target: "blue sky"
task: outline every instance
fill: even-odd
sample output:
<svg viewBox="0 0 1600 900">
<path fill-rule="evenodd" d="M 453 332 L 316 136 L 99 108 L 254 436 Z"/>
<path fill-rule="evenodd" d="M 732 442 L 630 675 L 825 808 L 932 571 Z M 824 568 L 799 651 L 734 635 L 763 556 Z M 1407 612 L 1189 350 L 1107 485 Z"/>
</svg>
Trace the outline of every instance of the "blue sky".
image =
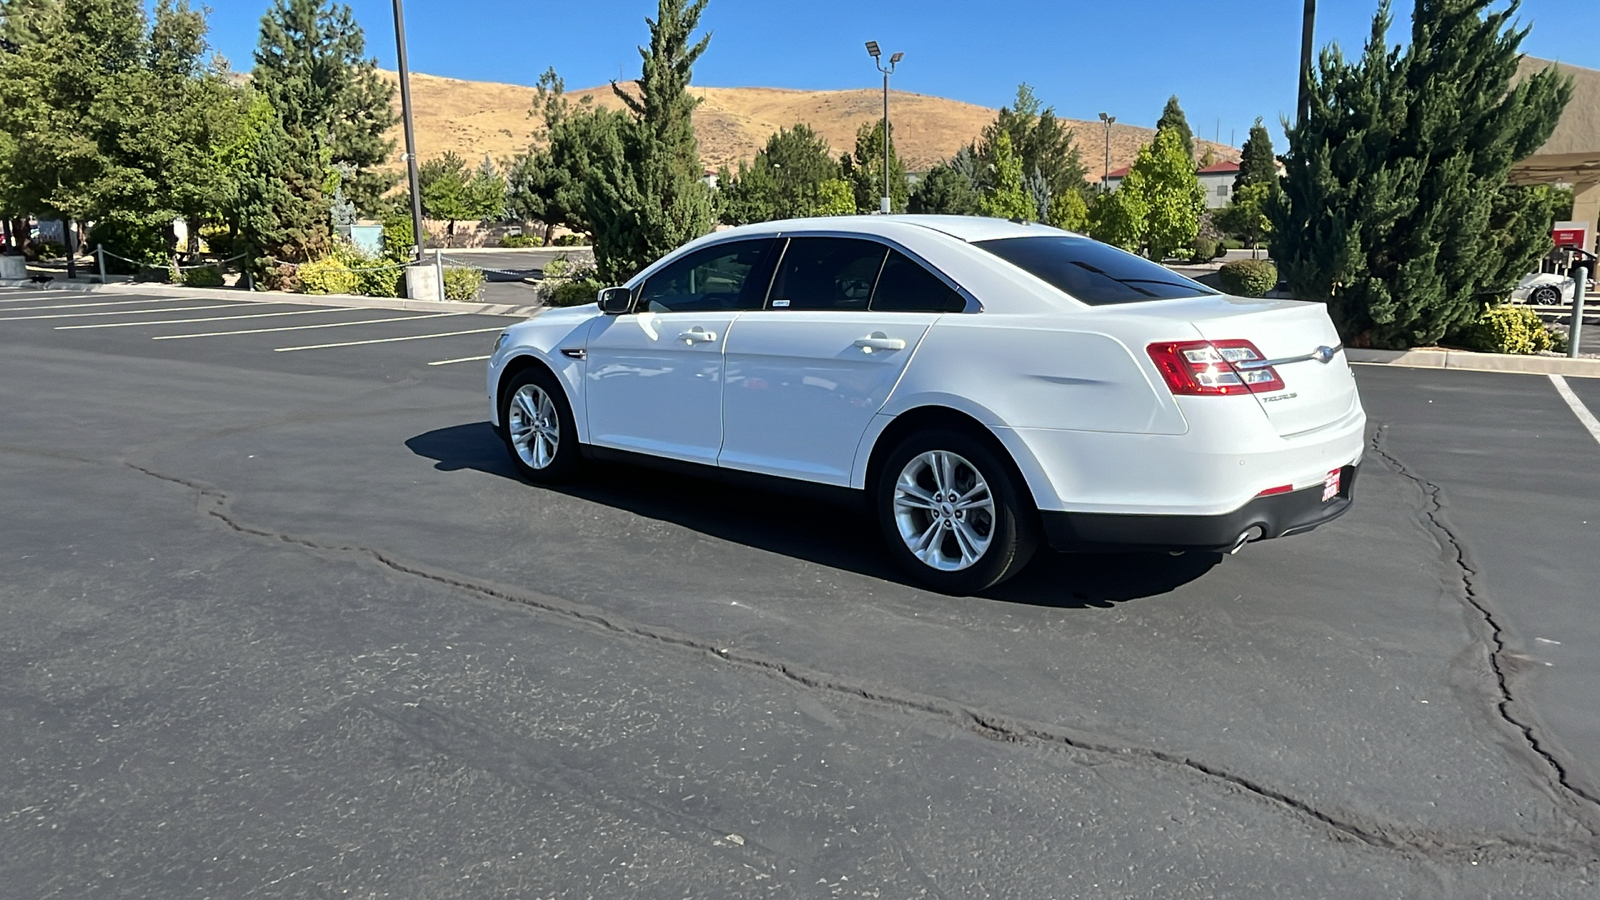
<svg viewBox="0 0 1600 900">
<path fill-rule="evenodd" d="M 894 88 L 997 107 L 1010 101 L 1019 82 L 1032 84 L 1041 100 L 1066 118 L 1093 119 L 1102 109 L 1131 124 L 1153 125 L 1169 95 L 1177 93 L 1197 136 L 1239 143 L 1257 115 L 1272 124 L 1294 108 L 1302 4 L 1296 0 L 1119 0 L 1113 3 L 1065 0 L 711 0 L 701 24 L 714 35 L 694 74 L 700 85 L 844 89 L 882 85 L 862 44 L 870 39 L 907 55 L 893 81 Z M 656 0 L 407 0 L 405 6 L 412 71 L 469 79 L 531 84 L 552 64 L 572 89 L 639 74 L 637 46 L 648 41 L 644 17 L 655 14 Z M 1532 55 L 1600 69 L 1600 32 L 1595 0 L 1524 0 L 1520 16 L 1534 27 L 1523 47 Z M 211 42 L 238 69 L 248 69 L 267 0 L 223 0 L 211 11 Z M 1353 54 L 1365 39 L 1377 0 L 1320 0 L 1317 46 L 1336 40 Z M 369 50 L 387 68 L 395 64 L 391 0 L 350 0 L 366 31 Z M 1404 40 L 1409 32 L 1410 0 L 1396 0 L 1392 40 Z"/>
</svg>

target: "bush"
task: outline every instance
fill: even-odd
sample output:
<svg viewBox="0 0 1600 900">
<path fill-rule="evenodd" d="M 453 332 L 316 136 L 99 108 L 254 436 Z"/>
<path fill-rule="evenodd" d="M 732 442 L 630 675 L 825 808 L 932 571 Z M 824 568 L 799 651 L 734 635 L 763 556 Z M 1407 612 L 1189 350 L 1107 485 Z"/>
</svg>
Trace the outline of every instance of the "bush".
<svg viewBox="0 0 1600 900">
<path fill-rule="evenodd" d="M 1463 336 L 1470 349 L 1494 353 L 1529 354 L 1552 349 L 1558 342 L 1536 312 L 1522 305 L 1502 305 L 1487 308 Z"/>
<path fill-rule="evenodd" d="M 105 261 L 107 273 L 126 275 L 139 275 L 148 266 L 165 267 L 171 263 L 162 229 L 148 223 L 115 215 L 97 222 L 88 234 L 87 249 L 103 246 L 106 252 Z M 130 263 L 116 257 L 125 257 L 136 262 Z M 46 255 L 41 244 L 40 255 L 42 259 Z"/>
<path fill-rule="evenodd" d="M 409 214 L 403 215 L 396 215 L 386 219 L 383 224 L 382 246 L 384 257 L 394 261 L 406 261 L 410 259 L 415 241 L 413 223 Z"/>
<path fill-rule="evenodd" d="M 597 292 L 606 286 L 600 279 L 594 267 L 588 266 L 573 268 L 565 256 L 547 263 L 544 269 L 544 278 L 539 289 L 539 297 L 545 305 L 553 307 L 567 307 L 580 306 L 596 302 Z"/>
<path fill-rule="evenodd" d="M 582 246 L 587 245 L 588 240 L 586 235 L 575 233 L 569 233 L 555 238 L 552 242 L 552 246 Z"/>
<path fill-rule="evenodd" d="M 201 268 L 186 270 L 183 275 L 183 284 L 192 287 L 220 287 L 225 285 L 223 274 L 217 266 L 206 266 Z"/>
<path fill-rule="evenodd" d="M 1244 242 L 1231 238 L 1223 238 L 1219 243 L 1219 256 L 1223 252 L 1231 250 L 1238 250 L 1247 249 Z"/>
<path fill-rule="evenodd" d="M 1208 262 L 1220 255 L 1218 249 L 1218 242 L 1208 237 L 1198 236 L 1192 242 L 1192 249 L 1188 257 L 1189 262 L 1200 263 Z"/>
<path fill-rule="evenodd" d="M 1223 265 L 1220 270 L 1220 281 L 1225 292 L 1236 296 L 1253 297 L 1261 297 L 1274 288 L 1279 280 L 1276 266 L 1267 260 L 1257 259 L 1247 259 L 1231 262 Z"/>
<path fill-rule="evenodd" d="M 358 279 L 357 293 L 372 297 L 399 297 L 403 295 L 405 267 L 386 259 L 379 257 L 362 259 L 359 265 L 353 267 L 356 271 Z"/>
<path fill-rule="evenodd" d="M 33 245 L 38 260 L 60 258 L 64 256 L 65 250 L 64 246 L 58 242 L 45 240 L 37 242 Z"/>
<path fill-rule="evenodd" d="M 498 245 L 503 248 L 526 248 L 543 246 L 543 241 L 540 236 L 525 234 L 509 234 L 502 236 Z"/>
<path fill-rule="evenodd" d="M 297 270 L 301 289 L 304 293 L 320 295 L 331 294 L 352 294 L 357 292 L 360 286 L 360 275 L 351 269 L 345 260 L 338 255 L 331 255 L 325 258 L 298 265 Z"/>
<path fill-rule="evenodd" d="M 462 302 L 476 300 L 481 287 L 485 280 L 483 270 L 473 267 L 453 266 L 444 268 L 444 296 L 446 300 Z"/>
</svg>

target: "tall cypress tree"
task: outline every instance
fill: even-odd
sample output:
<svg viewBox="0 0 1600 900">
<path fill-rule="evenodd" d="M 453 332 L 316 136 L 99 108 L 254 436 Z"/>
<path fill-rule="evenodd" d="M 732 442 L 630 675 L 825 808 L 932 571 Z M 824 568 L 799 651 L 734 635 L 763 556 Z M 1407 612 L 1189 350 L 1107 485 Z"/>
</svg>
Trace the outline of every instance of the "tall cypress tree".
<svg viewBox="0 0 1600 900">
<path fill-rule="evenodd" d="M 1494 0 L 1417 0 L 1410 46 L 1390 49 L 1386 38 L 1391 19 L 1387 0 L 1376 13 L 1365 52 L 1357 61 L 1346 61 L 1336 46 L 1323 50 L 1311 85 L 1310 110 L 1304 121 L 1290 129 L 1284 194 L 1271 206 L 1274 257 L 1298 297 L 1324 300 L 1345 339 L 1355 345 L 1400 348 L 1432 343 L 1472 322 L 1486 304 L 1509 290 L 1513 278 L 1549 246 L 1537 233 L 1548 227 L 1550 192 L 1509 186 L 1509 167 L 1547 141 L 1571 93 L 1570 81 L 1551 70 L 1512 84 L 1526 31 L 1512 26 L 1518 3 L 1490 12 Z"/>
<path fill-rule="evenodd" d="M 708 0 L 659 0 L 657 19 L 645 19 L 651 34 L 650 46 L 638 48 L 644 62 L 636 96 L 614 82 L 612 88 L 631 115 L 613 135 L 597 135 L 596 164 L 588 172 L 586 194 L 598 268 L 604 278 L 618 282 L 691 239 L 712 230 L 711 193 L 704 181 L 691 115 L 699 101 L 688 92 L 693 65 L 709 44 L 709 34 L 691 46 L 690 40 Z"/>
<path fill-rule="evenodd" d="M 1233 186 L 1234 194 L 1246 185 L 1258 183 L 1276 184 L 1279 179 L 1271 136 L 1263 124 L 1262 119 L 1258 117 L 1250 129 L 1248 137 L 1242 148 L 1238 171 Z"/>
<path fill-rule="evenodd" d="M 252 81 L 276 106 L 288 133 L 304 132 L 327 159 L 330 172 L 343 165 L 350 174 L 341 185 L 346 196 L 364 213 L 375 214 L 381 195 L 396 183 L 398 175 L 377 171 L 394 150 L 394 142 L 386 134 L 399 119 L 392 106 L 393 88 L 378 75 L 375 59 L 365 57 L 364 33 L 348 6 L 327 0 L 276 0 L 263 18 Z"/>
<path fill-rule="evenodd" d="M 1158 131 L 1169 129 L 1176 131 L 1180 137 L 1183 150 L 1191 161 L 1195 159 L 1193 134 L 1176 95 L 1172 95 L 1167 102 L 1159 119 L 1156 126 Z"/>
</svg>

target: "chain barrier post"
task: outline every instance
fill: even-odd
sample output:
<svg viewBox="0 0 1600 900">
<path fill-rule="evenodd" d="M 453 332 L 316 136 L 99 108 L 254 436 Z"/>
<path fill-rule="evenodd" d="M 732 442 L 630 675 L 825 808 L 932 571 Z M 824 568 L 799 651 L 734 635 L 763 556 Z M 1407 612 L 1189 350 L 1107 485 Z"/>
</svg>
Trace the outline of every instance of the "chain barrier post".
<svg viewBox="0 0 1600 900">
<path fill-rule="evenodd" d="M 107 283 L 105 265 L 105 260 L 103 244 L 96 243 L 96 254 L 98 269 L 99 283 L 103 285 Z"/>
<path fill-rule="evenodd" d="M 441 248 L 435 248 L 434 253 L 434 265 L 437 282 L 438 298 L 440 301 L 446 299 L 443 259 Z"/>
<path fill-rule="evenodd" d="M 1580 356 L 1580 349 L 1586 290 L 1589 274 L 1595 263 L 1596 256 L 1582 252 L 1578 257 L 1573 276 L 1575 284 L 1573 309 L 1569 331 L 1569 340 L 1568 357 L 1576 359 Z"/>
</svg>

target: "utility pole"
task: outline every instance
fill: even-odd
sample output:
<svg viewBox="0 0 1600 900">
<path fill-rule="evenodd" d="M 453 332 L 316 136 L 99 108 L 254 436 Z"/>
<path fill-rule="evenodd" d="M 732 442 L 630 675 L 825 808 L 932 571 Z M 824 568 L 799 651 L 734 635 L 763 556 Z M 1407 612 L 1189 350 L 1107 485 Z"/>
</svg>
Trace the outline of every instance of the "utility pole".
<svg viewBox="0 0 1600 900">
<path fill-rule="evenodd" d="M 405 146 L 413 227 L 414 246 L 412 255 L 415 261 L 421 261 L 424 233 L 422 219 L 419 178 L 414 136 L 414 131 L 402 5 L 402 0 L 393 0 L 394 18 L 397 44 L 398 72 L 402 106 Z"/>
<path fill-rule="evenodd" d="M 896 65 L 903 59 L 904 53 L 896 52 L 890 58 L 886 69 L 881 61 L 879 45 L 874 41 L 867 41 L 866 47 L 878 70 L 883 73 L 884 89 L 884 111 L 883 120 L 884 140 L 883 144 L 884 166 L 883 195 L 881 199 L 881 214 L 888 215 L 891 211 L 890 166 L 889 154 L 890 142 L 889 117 L 889 77 L 894 73 Z"/>
<path fill-rule="evenodd" d="M 1110 116 L 1103 111 L 1099 113 L 1099 118 L 1105 126 L 1105 151 L 1103 177 L 1101 184 L 1102 193 L 1109 189 L 1108 181 L 1109 177 L 1109 164 L 1110 160 L 1109 145 L 1112 124 L 1116 121 L 1116 117 Z"/>
<path fill-rule="evenodd" d="M 1301 51 L 1297 125 L 1303 123 L 1309 113 L 1310 99 L 1310 77 L 1313 52 L 1316 0 L 1304 0 L 1304 7 Z"/>
</svg>

